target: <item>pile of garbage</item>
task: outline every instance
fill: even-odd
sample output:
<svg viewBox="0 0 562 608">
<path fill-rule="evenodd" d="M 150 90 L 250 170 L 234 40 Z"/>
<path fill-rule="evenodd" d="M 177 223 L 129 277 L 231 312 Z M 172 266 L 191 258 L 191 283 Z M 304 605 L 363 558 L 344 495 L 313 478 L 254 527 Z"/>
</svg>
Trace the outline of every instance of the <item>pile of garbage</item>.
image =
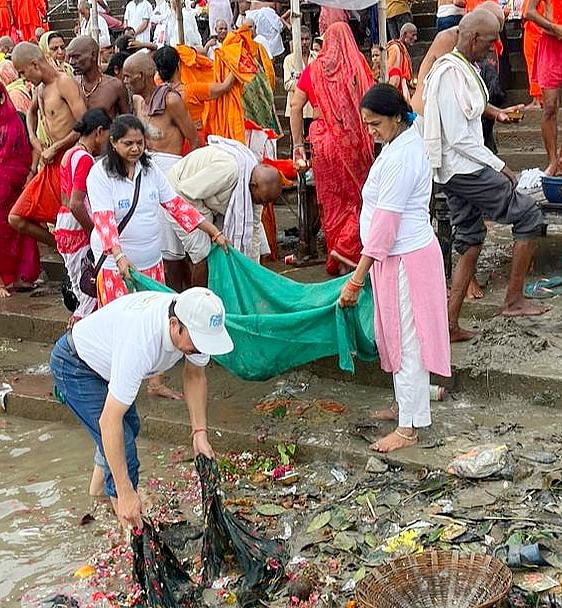
<svg viewBox="0 0 562 608">
<path fill-rule="evenodd" d="M 280 445 L 275 454 L 240 452 L 225 454 L 217 461 L 223 477 L 221 490 L 212 484 L 219 472 L 207 463 L 194 463 L 176 449 L 168 454 L 170 478 L 150 480 L 149 517 L 159 528 L 161 537 L 193 584 L 205 589 L 197 600 L 197 606 L 268 606 L 272 608 L 355 607 L 354 589 L 371 569 L 394 558 L 431 549 L 456 549 L 464 553 L 486 553 L 495 555 L 513 568 L 515 585 L 510 597 L 511 605 L 561 608 L 555 594 L 559 594 L 562 577 L 562 470 L 559 457 L 560 450 L 528 452 L 501 443 L 478 446 L 453 458 L 444 471 L 406 470 L 372 457 L 366 467 L 350 464 L 298 463 L 298 446 Z M 123 576 L 129 574 L 134 557 L 127 543 L 112 536 L 112 547 L 92 558 L 90 576 L 84 577 L 96 606 L 124 606 L 159 605 L 140 603 L 139 586 Z M 267 569 L 256 570 L 254 578 L 248 578 L 236 547 L 226 550 L 220 539 L 234 521 L 242 525 L 243 551 L 248 550 L 254 538 L 271 539 L 257 549 L 255 564 L 267 564 Z M 211 477 L 201 501 L 199 475 Z M 213 556 L 208 563 L 201 562 L 201 549 L 207 545 L 203 555 Z M 166 527 L 163 522 L 183 522 Z M 166 578 L 177 581 L 176 573 Z M 227 521 L 220 521 L 227 511 Z"/>
</svg>

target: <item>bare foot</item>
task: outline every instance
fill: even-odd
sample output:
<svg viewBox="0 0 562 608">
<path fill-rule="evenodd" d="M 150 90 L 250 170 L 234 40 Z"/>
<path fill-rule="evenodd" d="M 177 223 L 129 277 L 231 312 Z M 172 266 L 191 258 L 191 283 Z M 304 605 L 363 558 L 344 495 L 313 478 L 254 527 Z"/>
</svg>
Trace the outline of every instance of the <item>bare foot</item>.
<svg viewBox="0 0 562 608">
<path fill-rule="evenodd" d="M 158 383 L 149 383 L 148 388 L 148 395 L 155 397 L 160 397 L 173 400 L 183 400 L 183 394 L 175 391 L 160 382 Z"/>
<path fill-rule="evenodd" d="M 525 106 L 524 111 L 535 110 L 540 110 L 542 106 L 541 105 L 540 100 L 534 97 L 532 102 Z"/>
<path fill-rule="evenodd" d="M 470 282 L 468 288 L 467 292 L 466 299 L 473 300 L 480 299 L 484 297 L 484 293 L 481 287 L 478 283 L 475 277 L 473 277 Z"/>
<path fill-rule="evenodd" d="M 4 287 L 0 287 L 0 299 L 10 297 L 11 295 L 11 293 Z"/>
<path fill-rule="evenodd" d="M 534 304 L 523 298 L 511 305 L 505 305 L 502 311 L 502 315 L 508 317 L 533 316 L 538 316 L 546 313 L 550 311 L 552 307 L 542 305 Z"/>
<path fill-rule="evenodd" d="M 370 417 L 376 420 L 383 421 L 394 421 L 398 419 L 398 404 L 394 400 L 389 408 L 375 411 L 370 414 Z"/>
<path fill-rule="evenodd" d="M 458 326 L 455 328 L 450 328 L 450 343 L 469 341 L 474 338 L 477 334 L 477 332 L 464 329 Z"/>
<path fill-rule="evenodd" d="M 560 176 L 562 173 L 562 168 L 559 162 L 555 162 L 548 165 L 544 172 L 546 176 L 550 176 L 551 177 L 556 176 Z"/>
<path fill-rule="evenodd" d="M 386 453 L 415 445 L 418 441 L 418 436 L 415 429 L 398 427 L 394 431 L 370 446 L 370 449 L 377 452 Z"/>
</svg>

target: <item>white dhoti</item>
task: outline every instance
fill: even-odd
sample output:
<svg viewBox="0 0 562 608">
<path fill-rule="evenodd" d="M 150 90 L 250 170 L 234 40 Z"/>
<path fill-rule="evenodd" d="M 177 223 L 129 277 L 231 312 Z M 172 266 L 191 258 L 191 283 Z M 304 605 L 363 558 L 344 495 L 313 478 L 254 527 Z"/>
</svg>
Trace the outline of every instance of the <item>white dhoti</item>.
<svg viewBox="0 0 562 608">
<path fill-rule="evenodd" d="M 181 260 L 185 258 L 185 251 L 173 228 L 173 224 L 176 223 L 164 208 L 160 206 L 161 245 L 162 259 L 168 261 Z M 151 158 L 164 174 L 177 162 L 182 156 L 167 153 L 157 152 L 151 152 Z"/>
<path fill-rule="evenodd" d="M 401 366 L 399 371 L 393 374 L 395 397 L 398 404 L 399 417 L 398 426 L 408 428 L 417 428 L 431 426 L 430 399 L 430 373 L 425 369 L 421 356 L 421 350 L 415 327 L 413 312 L 406 273 L 403 262 L 399 263 L 398 284 L 401 339 Z"/>
</svg>

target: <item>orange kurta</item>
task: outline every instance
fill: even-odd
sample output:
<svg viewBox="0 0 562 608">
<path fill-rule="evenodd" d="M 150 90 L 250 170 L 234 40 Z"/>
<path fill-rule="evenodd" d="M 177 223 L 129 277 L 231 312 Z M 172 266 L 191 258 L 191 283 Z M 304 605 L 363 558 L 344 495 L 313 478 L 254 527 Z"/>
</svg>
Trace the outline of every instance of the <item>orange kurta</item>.
<svg viewBox="0 0 562 608">
<path fill-rule="evenodd" d="M 413 77 L 413 70 L 411 58 L 407 48 L 403 43 L 398 40 L 393 40 L 387 45 L 389 73 L 389 78 L 398 73 L 400 80 L 398 90 L 404 95 L 405 99 L 409 101 L 410 97 L 410 92 L 409 87 Z M 398 55 L 400 55 L 400 61 L 398 61 Z"/>
</svg>

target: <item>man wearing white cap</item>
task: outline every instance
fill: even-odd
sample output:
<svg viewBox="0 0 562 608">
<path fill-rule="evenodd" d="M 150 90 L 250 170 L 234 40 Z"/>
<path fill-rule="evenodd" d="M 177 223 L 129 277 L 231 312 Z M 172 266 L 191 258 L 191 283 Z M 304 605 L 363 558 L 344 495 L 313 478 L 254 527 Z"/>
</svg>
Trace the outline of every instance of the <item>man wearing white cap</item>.
<svg viewBox="0 0 562 608">
<path fill-rule="evenodd" d="M 139 464 L 136 443 L 140 422 L 134 403 L 143 379 L 166 372 L 184 357 L 183 388 L 191 424 L 194 453 L 211 457 L 213 453 L 207 437 L 207 382 L 205 370 L 211 355 L 225 354 L 233 350 L 233 343 L 224 325 L 225 311 L 222 301 L 210 289 L 192 288 L 180 294 L 145 292 L 130 294 L 117 299 L 82 320 L 58 340 L 52 352 L 50 363 L 57 397 L 74 412 L 94 440 L 97 447 L 96 466 L 103 467 L 105 478 L 105 493 L 112 498 L 117 515 L 124 524 L 141 527 L 141 505 L 137 492 Z"/>
</svg>

